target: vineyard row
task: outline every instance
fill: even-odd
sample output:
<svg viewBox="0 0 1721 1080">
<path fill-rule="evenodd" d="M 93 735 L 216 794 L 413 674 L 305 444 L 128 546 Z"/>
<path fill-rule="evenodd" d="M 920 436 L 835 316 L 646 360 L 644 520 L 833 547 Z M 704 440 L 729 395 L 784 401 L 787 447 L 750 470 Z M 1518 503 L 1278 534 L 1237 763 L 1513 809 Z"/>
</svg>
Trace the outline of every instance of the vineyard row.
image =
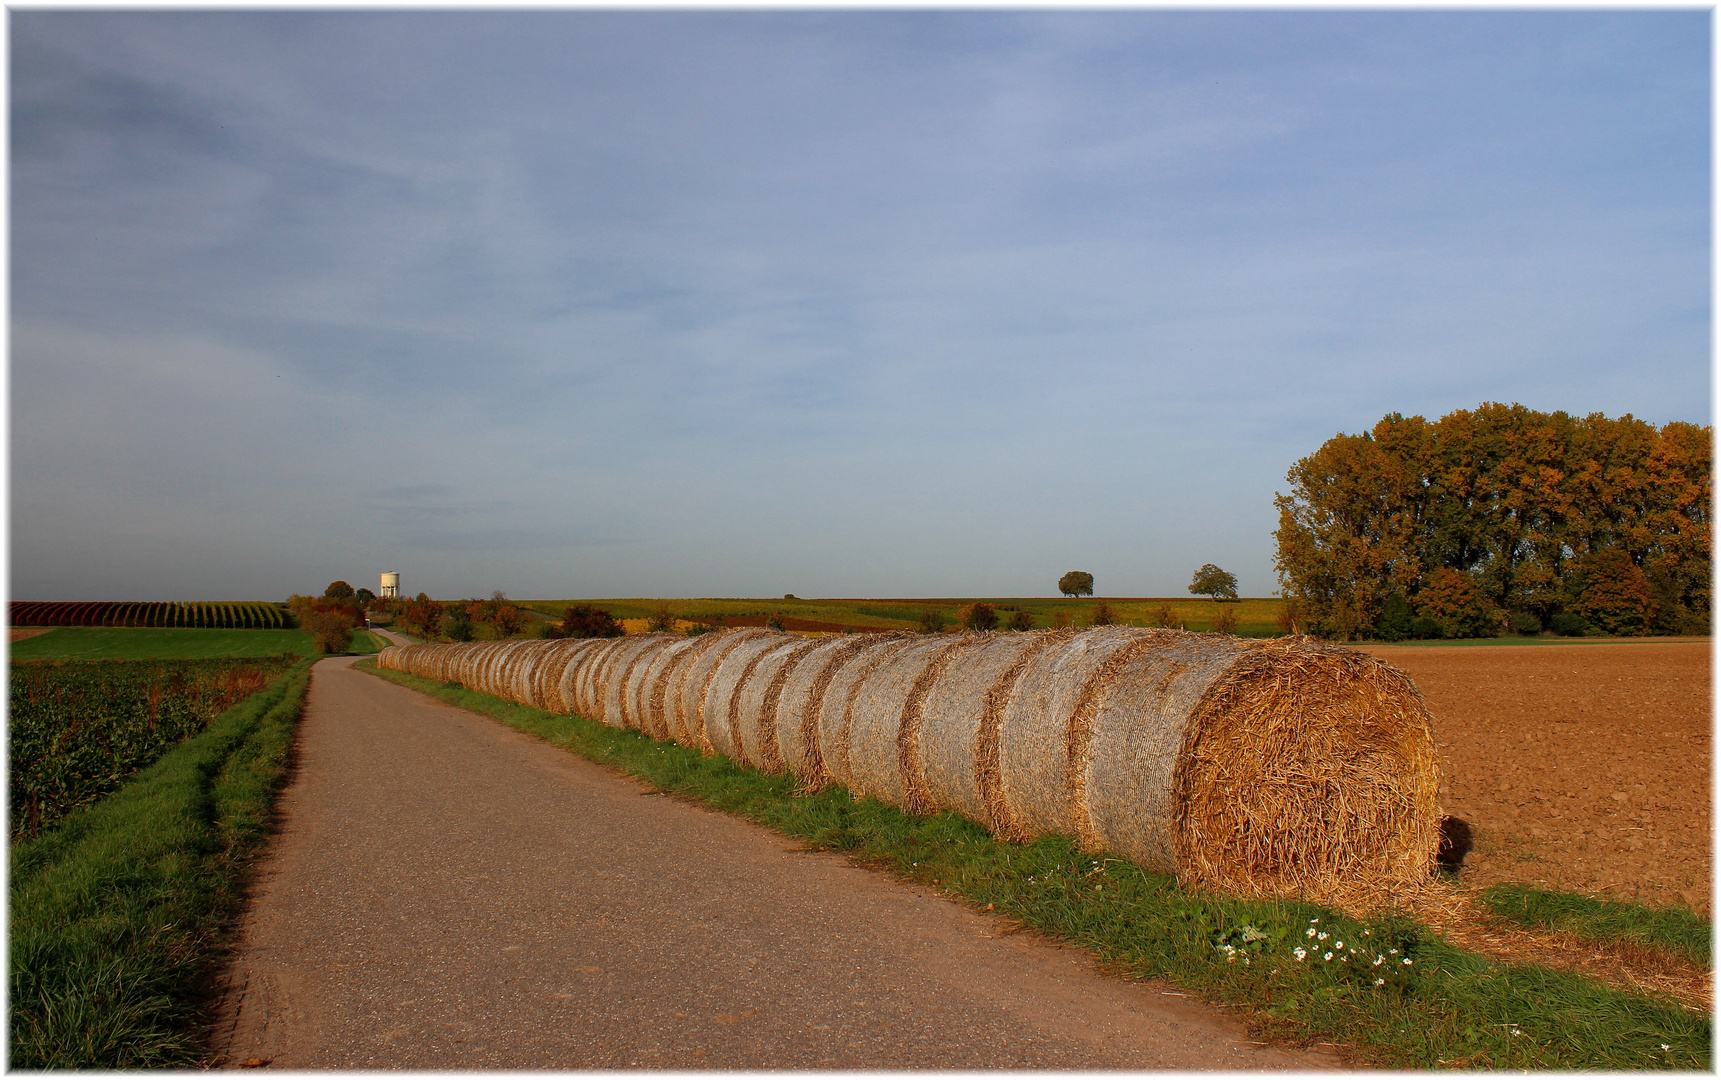
<svg viewBox="0 0 1721 1080">
<path fill-rule="evenodd" d="M 280 605 L 262 602 L 15 602 L 10 602 L 10 626 L 186 627 L 230 629 L 271 629 L 288 627 L 289 623 Z"/>
</svg>

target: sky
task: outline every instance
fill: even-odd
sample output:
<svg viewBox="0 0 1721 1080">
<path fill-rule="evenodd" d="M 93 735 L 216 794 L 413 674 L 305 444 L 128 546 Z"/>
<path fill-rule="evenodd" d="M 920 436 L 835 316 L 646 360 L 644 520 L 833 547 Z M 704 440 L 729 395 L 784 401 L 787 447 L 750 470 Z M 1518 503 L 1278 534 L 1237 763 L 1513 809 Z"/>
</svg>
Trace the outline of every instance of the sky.
<svg viewBox="0 0 1721 1080">
<path fill-rule="evenodd" d="M 1432 418 L 1488 401 L 1664 422 L 1711 423 L 1710 13 L 1706 11 L 251 11 L 9 10 L 9 595 L 22 600 L 280 599 L 399 570 L 405 592 L 452 598 L 1046 596 L 1068 569 L 1092 572 L 1098 596 L 1181 596 L 1204 562 L 1232 571 L 1247 597 L 1274 593 L 1274 500 L 1295 460 L 1392 412 Z"/>
</svg>

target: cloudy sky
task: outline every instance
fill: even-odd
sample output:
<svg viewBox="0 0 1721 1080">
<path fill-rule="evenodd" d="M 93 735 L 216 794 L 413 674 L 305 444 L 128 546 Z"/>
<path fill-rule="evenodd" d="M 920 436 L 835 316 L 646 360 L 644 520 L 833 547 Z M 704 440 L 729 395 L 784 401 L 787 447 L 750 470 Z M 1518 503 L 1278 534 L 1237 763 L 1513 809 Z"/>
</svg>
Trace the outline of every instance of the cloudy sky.
<svg viewBox="0 0 1721 1080">
<path fill-rule="evenodd" d="M 277 599 L 398 569 L 408 592 L 526 597 L 1050 595 L 1064 570 L 1092 571 L 1100 595 L 1180 595 L 1204 561 L 1233 570 L 1247 596 L 1273 592 L 1273 497 L 1295 459 L 1392 411 L 1433 417 L 1482 402 L 1710 423 L 1709 12 L 388 12 L 10 11 L 10 592 L 17 599 Z"/>
</svg>

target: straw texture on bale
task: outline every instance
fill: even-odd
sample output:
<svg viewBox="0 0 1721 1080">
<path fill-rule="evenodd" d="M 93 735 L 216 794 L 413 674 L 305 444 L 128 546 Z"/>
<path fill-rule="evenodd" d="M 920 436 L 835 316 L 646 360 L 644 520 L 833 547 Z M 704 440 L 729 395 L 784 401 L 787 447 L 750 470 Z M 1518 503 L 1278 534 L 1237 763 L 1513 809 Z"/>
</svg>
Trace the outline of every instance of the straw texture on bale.
<svg viewBox="0 0 1721 1080">
<path fill-rule="evenodd" d="M 866 634 L 814 640 L 757 628 L 685 638 L 652 633 L 625 638 L 389 647 L 377 663 L 546 709 L 568 712 L 725 755 L 741 764 L 794 775 L 802 793 L 834 783 L 916 813 L 950 809 L 980 822 L 1007 840 L 1058 832 L 1193 883 L 1248 894 L 1337 895 L 1358 886 L 1416 885 L 1427 878 L 1438 842 L 1438 779 L 1428 715 L 1414 684 L 1400 672 L 1366 654 L 1305 639 L 1250 641 L 1224 635 L 1105 626 L 1094 630 L 962 635 Z"/>
</svg>

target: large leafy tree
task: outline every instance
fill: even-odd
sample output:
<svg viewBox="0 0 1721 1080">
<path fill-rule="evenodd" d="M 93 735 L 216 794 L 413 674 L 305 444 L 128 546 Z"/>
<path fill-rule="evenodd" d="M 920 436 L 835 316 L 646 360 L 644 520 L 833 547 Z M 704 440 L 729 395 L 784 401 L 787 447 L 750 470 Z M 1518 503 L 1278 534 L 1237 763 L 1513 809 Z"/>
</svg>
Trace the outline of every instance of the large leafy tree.
<svg viewBox="0 0 1721 1080">
<path fill-rule="evenodd" d="M 1390 414 L 1363 435 L 1338 434 L 1292 466 L 1288 476 L 1292 490 L 1275 498 L 1280 515 L 1276 564 L 1284 591 L 1317 632 L 1349 638 L 1376 632 L 1388 597 L 1403 595 L 1416 609 L 1446 605 L 1473 587 L 1493 610 L 1546 620 L 1579 602 L 1573 590 L 1574 562 L 1600 550 L 1621 549 L 1644 574 L 1655 596 L 1655 626 L 1691 625 L 1709 613 L 1711 429 L 1673 422 L 1660 429 L 1635 418 L 1536 412 L 1520 405 L 1490 403 L 1433 420 Z M 1466 584 L 1442 575 L 1439 601 L 1418 599 L 1443 569 L 1465 576 Z M 1479 618 L 1442 617 L 1447 621 L 1479 626 Z"/>
<path fill-rule="evenodd" d="M 1209 596 L 1216 601 L 1222 599 L 1237 600 L 1237 577 L 1214 564 L 1207 563 L 1195 572 L 1189 590 L 1192 594 Z"/>
<path fill-rule="evenodd" d="M 1069 571 L 1059 579 L 1058 588 L 1063 595 L 1073 597 L 1083 595 L 1093 596 L 1094 577 L 1091 573 L 1080 571 Z"/>
</svg>

